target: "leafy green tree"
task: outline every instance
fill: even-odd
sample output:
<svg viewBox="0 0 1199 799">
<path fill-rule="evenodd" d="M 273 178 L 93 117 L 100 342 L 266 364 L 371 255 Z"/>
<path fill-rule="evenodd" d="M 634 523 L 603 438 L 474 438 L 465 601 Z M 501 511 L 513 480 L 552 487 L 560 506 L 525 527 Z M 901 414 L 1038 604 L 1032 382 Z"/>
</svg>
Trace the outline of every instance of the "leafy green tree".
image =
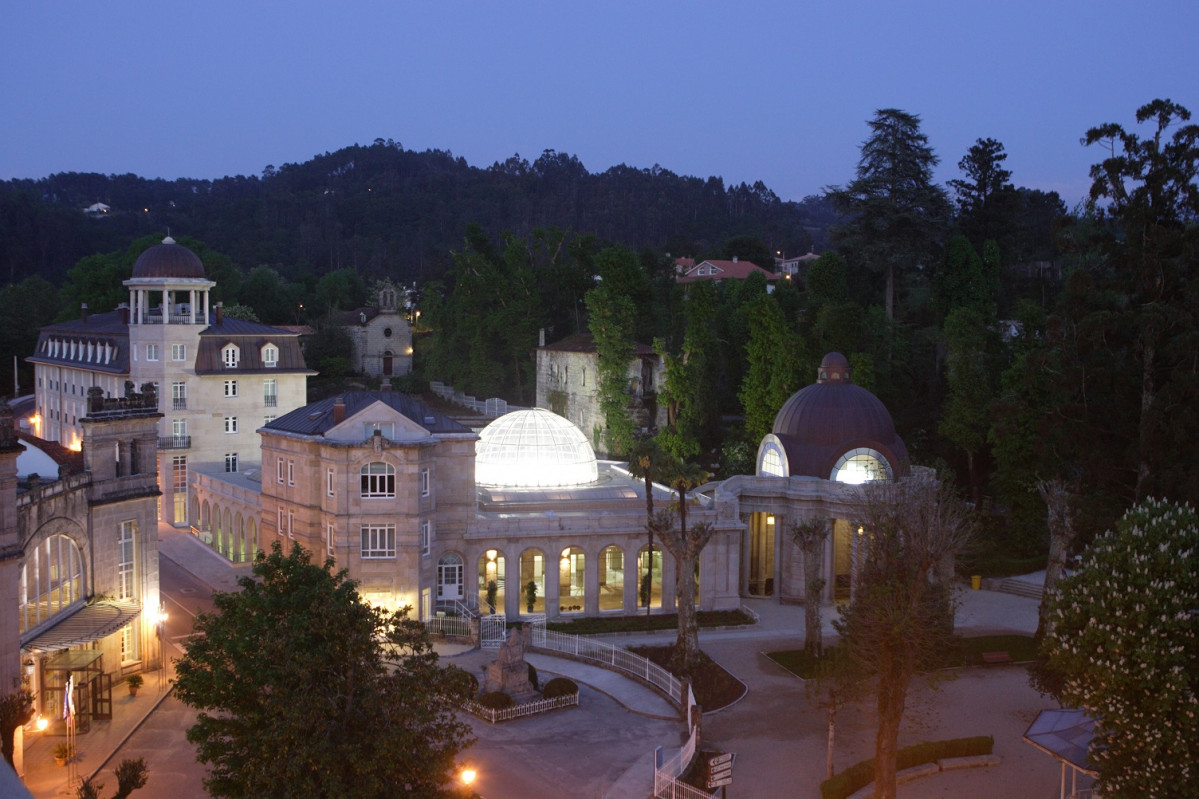
<svg viewBox="0 0 1199 799">
<path fill-rule="evenodd" d="M 1199 213 L 1199 125 L 1189 124 L 1190 111 L 1168 100 L 1157 99 L 1137 109 L 1137 124 L 1151 123 L 1150 135 L 1143 138 L 1113 122 L 1088 130 L 1083 143 L 1105 149 L 1110 155 L 1091 168 L 1091 199 L 1109 201 L 1105 212 L 1120 234 L 1110 239 L 1107 248 L 1118 270 L 1117 279 L 1129 303 L 1121 321 L 1136 332 L 1131 354 L 1140 373 L 1141 390 L 1137 409 L 1129 408 L 1138 418 L 1135 498 L 1143 500 L 1152 492 L 1178 496 L 1178 489 L 1192 485 L 1191 475 L 1178 473 L 1177 459 L 1193 451 L 1194 439 L 1177 437 L 1178 420 L 1171 409 L 1199 401 L 1194 379 L 1172 380 L 1175 371 L 1192 372 L 1193 353 L 1199 330 L 1194 310 L 1197 297 L 1192 277 L 1199 262 L 1199 239 L 1194 222 Z"/>
<path fill-rule="evenodd" d="M 240 293 L 242 304 L 248 305 L 263 323 L 272 325 L 296 323 L 300 299 L 293 286 L 286 281 L 277 271 L 269 267 L 260 265 L 252 269 L 242 282 Z"/>
<path fill-rule="evenodd" d="M 934 282 L 934 307 L 938 317 L 943 319 L 956 308 L 967 307 L 975 309 L 987 319 L 993 318 L 999 289 L 999 263 L 993 247 L 987 250 L 994 260 L 987 261 L 980 257 L 966 236 L 954 236 L 947 244 L 942 261 Z"/>
<path fill-rule="evenodd" d="M 774 419 L 782 405 L 800 387 L 800 343 L 797 335 L 771 296 L 763 295 L 748 310 L 749 338 L 745 351 L 745 360 L 748 366 L 741 384 L 739 395 L 745 415 L 746 434 L 752 440 L 759 440 L 771 430 Z"/>
<path fill-rule="evenodd" d="M 1050 627 L 1042 645 L 1050 669 L 1061 674 L 1060 701 L 1085 710 L 1097 722 L 1089 756 L 1099 773 L 1096 789 L 1106 797 L 1184 797 L 1194 795 L 1195 764 L 1199 762 L 1199 626 L 1195 623 L 1199 604 L 1199 517 L 1191 506 L 1151 499 L 1130 509 L 1112 530 L 1094 541 L 1084 553 L 1075 573 L 1059 582 L 1056 595 L 1051 596 Z"/>
<path fill-rule="evenodd" d="M 455 756 L 469 743 L 469 728 L 454 717 L 454 702 L 468 695 L 469 676 L 454 667 L 440 668 L 422 624 L 407 617 L 408 608 L 391 614 L 364 603 L 344 571 L 333 573 L 331 560 L 319 567 L 299 545 L 285 555 L 277 542 L 270 554 L 260 553 L 253 566 L 254 578 L 240 578 L 240 591 L 214 595 L 215 611 L 199 615 L 185 655 L 177 662 L 176 696 L 201 713 L 186 735 L 209 770 L 204 785 L 213 797 L 334 797 L 451 796 Z"/>
<path fill-rule="evenodd" d="M 32 692 L 25 689 L 20 689 L 0 696 L 0 746 L 4 759 L 10 767 L 15 768 L 14 756 L 15 748 L 14 738 L 16 729 L 29 722 L 33 715 L 34 708 Z"/>
<path fill-rule="evenodd" d="M 954 496 L 950 487 L 930 477 L 917 476 L 899 482 L 864 486 L 864 508 L 857 524 L 863 531 L 863 555 L 853 584 L 851 601 L 835 624 L 849 680 L 871 685 L 876 700 L 877 724 L 874 764 L 874 796 L 889 799 L 896 796 L 897 741 L 911 681 L 920 672 L 932 667 L 951 639 L 953 630 L 952 559 L 969 543 L 974 529 L 963 503 Z"/>
<path fill-rule="evenodd" d="M 632 334 L 634 310 L 633 302 L 627 297 L 617 293 L 605 282 L 587 293 L 588 325 L 595 343 L 598 363 L 597 390 L 600 410 L 605 421 L 604 440 L 609 454 L 618 456 L 628 451 L 632 445 L 635 431 L 634 423 L 629 414 L 628 369 L 634 353 Z"/>
<path fill-rule="evenodd" d="M 727 260 L 737 259 L 741 261 L 748 261 L 762 268 L 770 271 L 774 271 L 774 252 L 755 236 L 743 234 L 731 237 L 725 243 L 721 251 L 721 257 Z"/>
<path fill-rule="evenodd" d="M 310 310 L 319 315 L 325 315 L 339 310 L 344 311 L 353 309 L 365 304 L 368 292 L 366 284 L 357 270 L 344 268 L 325 273 L 317 282 Z"/>
<path fill-rule="evenodd" d="M 134 790 L 144 787 L 148 778 L 148 770 L 143 758 L 122 760 L 114 770 L 118 783 L 117 792 L 113 794 L 112 799 L 126 799 Z M 100 799 L 100 791 L 103 787 L 103 783 L 97 783 L 94 777 L 83 779 L 76 792 L 77 799 Z"/>
<path fill-rule="evenodd" d="M 1011 172 L 1003 167 L 1007 154 L 1002 143 L 992 138 L 979 138 L 957 165 L 966 178 L 949 180 L 949 184 L 956 196 L 959 226 L 976 246 L 989 239 L 995 239 L 1005 231 L 1016 206 L 1015 190 L 1010 182 Z"/>
<path fill-rule="evenodd" d="M 652 522 L 665 550 L 674 557 L 676 568 L 676 600 L 678 615 L 678 635 L 669 663 L 673 673 L 688 676 L 693 675 L 699 663 L 698 623 L 695 604 L 696 588 L 696 575 L 700 554 L 715 532 L 711 524 L 706 522 L 687 526 L 687 514 L 688 492 L 707 481 L 709 474 L 698 466 L 681 461 L 671 464 L 669 483 L 678 498 L 673 507 L 678 519 L 678 526 L 674 526 L 674 514 L 667 512 L 657 513 Z"/>
<path fill-rule="evenodd" d="M 938 431 L 966 455 L 969 482 L 976 503 L 981 502 L 981 482 L 976 463 L 976 457 L 986 445 L 991 424 L 990 403 L 994 400 L 997 378 L 995 351 L 999 348 L 995 333 L 982 313 L 975 307 L 961 306 L 951 311 L 945 323 L 947 390 Z"/>
<path fill-rule="evenodd" d="M 896 298 L 901 288 L 896 282 L 901 279 L 915 280 L 921 268 L 933 265 L 948 226 L 950 207 L 945 191 L 933 181 L 933 170 L 939 161 L 921 130 L 918 116 L 896 109 L 880 109 L 869 123 L 871 134 L 862 145 L 855 179 L 843 188 L 833 187 L 828 195 L 848 220 L 837 233 L 838 239 L 848 252 L 852 262 L 885 277 L 884 308 L 889 319 L 896 319 Z"/>
<path fill-rule="evenodd" d="M 710 282 L 702 281 L 692 285 L 685 307 L 686 325 L 681 351 L 676 354 L 667 353 L 663 342 L 655 341 L 655 349 L 665 360 L 665 377 L 659 400 L 667 405 L 667 424 L 658 434 L 659 445 L 674 457 L 682 459 L 694 458 L 714 443 L 718 433 L 720 408 L 717 394 L 719 349 L 714 330 L 718 314 L 717 296 Z"/>
<path fill-rule="evenodd" d="M 24 388 L 18 394 L 33 390 L 34 368 L 23 359 L 33 354 L 37 343 L 40 328 L 53 322 L 60 308 L 58 290 L 51 284 L 39 275 L 32 275 L 19 283 L 6 285 L 0 288 L 0 364 L 6 367 L 14 362 L 15 357 L 19 372 L 19 385 Z"/>
</svg>

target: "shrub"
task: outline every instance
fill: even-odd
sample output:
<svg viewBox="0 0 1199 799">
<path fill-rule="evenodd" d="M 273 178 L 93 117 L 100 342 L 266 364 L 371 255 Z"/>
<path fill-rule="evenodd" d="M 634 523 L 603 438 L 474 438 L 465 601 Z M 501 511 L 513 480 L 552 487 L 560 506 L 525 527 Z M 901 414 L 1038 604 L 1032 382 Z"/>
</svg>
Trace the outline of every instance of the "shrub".
<svg viewBox="0 0 1199 799">
<path fill-rule="evenodd" d="M 477 701 L 485 707 L 494 710 L 502 710 L 514 706 L 515 700 L 509 695 L 501 691 L 494 691 L 482 694 Z"/>
<path fill-rule="evenodd" d="M 576 694 L 579 692 L 579 687 L 575 682 L 569 679 L 561 677 L 557 677 L 552 679 L 547 683 L 542 691 L 543 698 L 550 699 Z"/>
<path fill-rule="evenodd" d="M 897 753 L 897 771 L 942 759 L 990 754 L 993 749 L 993 738 L 989 736 L 977 736 L 934 742 L 928 742 L 902 748 Z M 843 799 L 872 782 L 874 773 L 874 760 L 870 759 L 855 764 L 820 784 L 822 799 Z"/>
<path fill-rule="evenodd" d="M 130 688 L 137 689 L 143 685 L 145 679 L 139 674 L 131 674 L 125 678 L 127 683 Z"/>
</svg>

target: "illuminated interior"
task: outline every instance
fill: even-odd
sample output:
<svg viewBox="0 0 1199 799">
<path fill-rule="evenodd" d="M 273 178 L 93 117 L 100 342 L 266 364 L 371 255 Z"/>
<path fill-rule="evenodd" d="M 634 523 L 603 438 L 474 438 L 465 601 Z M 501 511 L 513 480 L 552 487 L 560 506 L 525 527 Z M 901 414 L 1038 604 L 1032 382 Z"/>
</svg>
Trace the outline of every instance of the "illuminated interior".
<svg viewBox="0 0 1199 799">
<path fill-rule="evenodd" d="M 598 472 L 594 452 L 585 435 L 566 419 L 547 410 L 536 408 L 511 412 L 495 420 L 482 431 L 476 447 L 476 481 L 483 485 L 507 487 L 541 487 L 583 485 L 596 481 Z"/>
<path fill-rule="evenodd" d="M 832 479 L 838 482 L 857 485 L 869 482 L 890 480 L 892 476 L 890 467 L 885 458 L 878 452 L 872 449 L 864 448 L 859 448 L 850 451 L 841 456 L 833 470 Z"/>
</svg>

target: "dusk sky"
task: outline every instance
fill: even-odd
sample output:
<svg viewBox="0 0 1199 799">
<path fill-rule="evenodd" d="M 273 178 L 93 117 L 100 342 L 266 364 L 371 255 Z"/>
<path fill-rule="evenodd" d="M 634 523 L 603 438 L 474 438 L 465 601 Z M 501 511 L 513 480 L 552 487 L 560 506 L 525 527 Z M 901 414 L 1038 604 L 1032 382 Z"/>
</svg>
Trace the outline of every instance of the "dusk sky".
<svg viewBox="0 0 1199 799">
<path fill-rule="evenodd" d="M 735 182 L 761 180 L 785 199 L 798 199 L 852 179 L 867 120 L 880 108 L 895 107 L 918 115 L 940 162 L 938 181 L 958 177 L 957 163 L 976 138 L 993 136 L 1005 145 L 1014 184 L 1059 192 L 1071 206 L 1086 193 L 1088 167 L 1103 156 L 1078 141 L 1087 128 L 1110 120 L 1132 126 L 1136 107 L 1163 96 L 1199 112 L 1199 4 L 1195 0 L 947 2 L 560 2 L 118 2 L 7 2 L 0 36 L 0 179 L 37 178 L 68 171 L 202 178 L 251 173 L 376 138 L 393 139 L 408 149 L 442 148 L 481 168 L 518 153 L 532 162 L 545 148 L 575 154 L 592 173 L 622 163 Z"/>
</svg>

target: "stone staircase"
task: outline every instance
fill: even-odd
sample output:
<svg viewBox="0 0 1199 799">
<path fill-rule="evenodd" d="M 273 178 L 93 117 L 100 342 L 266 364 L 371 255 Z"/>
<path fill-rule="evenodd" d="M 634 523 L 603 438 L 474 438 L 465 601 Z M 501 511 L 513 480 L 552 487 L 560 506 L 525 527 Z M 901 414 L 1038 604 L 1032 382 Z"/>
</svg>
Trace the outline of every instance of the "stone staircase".
<svg viewBox="0 0 1199 799">
<path fill-rule="evenodd" d="M 999 584 L 998 591 L 1015 595 L 1041 600 L 1043 593 L 1043 584 L 1015 578 L 1006 578 Z"/>
</svg>

